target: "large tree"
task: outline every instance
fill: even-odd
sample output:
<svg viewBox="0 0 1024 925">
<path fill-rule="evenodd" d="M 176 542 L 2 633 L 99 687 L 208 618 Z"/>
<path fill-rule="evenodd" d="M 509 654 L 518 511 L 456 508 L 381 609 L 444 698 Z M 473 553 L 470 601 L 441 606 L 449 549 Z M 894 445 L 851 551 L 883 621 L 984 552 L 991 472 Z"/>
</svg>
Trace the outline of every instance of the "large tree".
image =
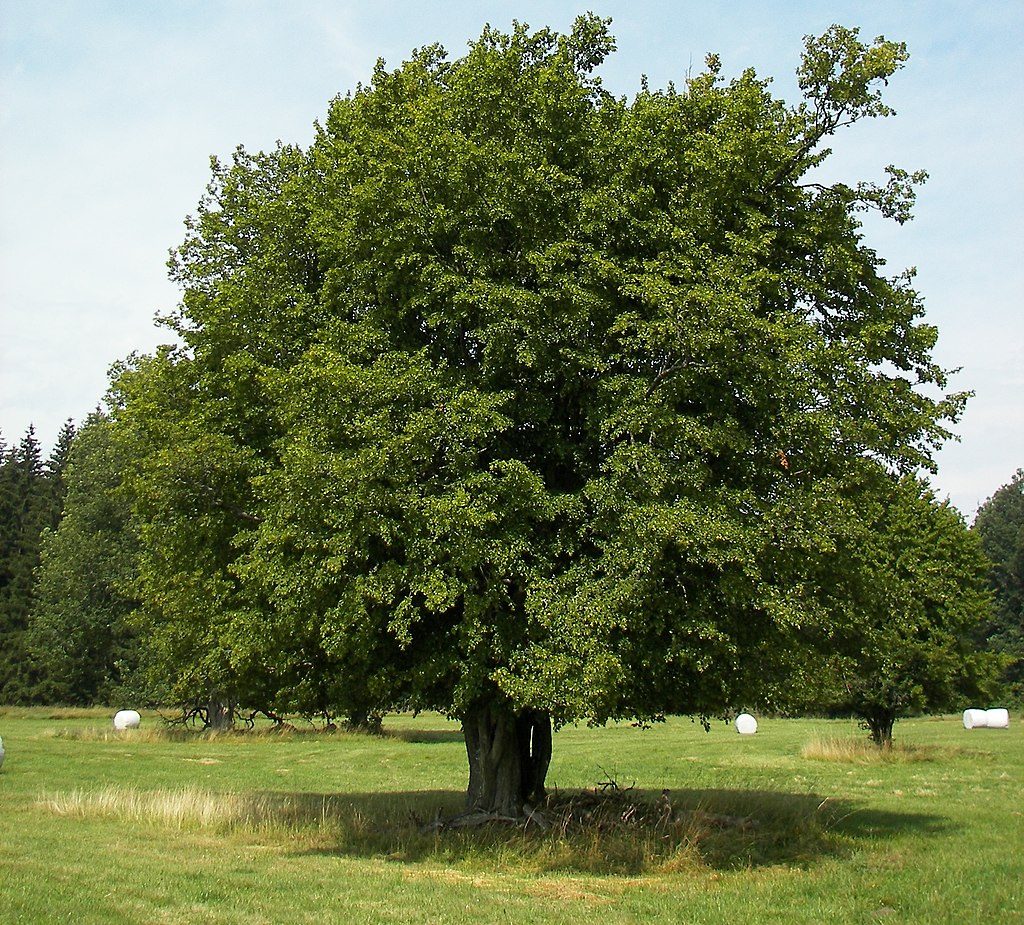
<svg viewBox="0 0 1024 925">
<path fill-rule="evenodd" d="M 857 212 L 872 206 L 903 222 L 920 176 L 891 168 L 885 185 L 824 183 L 817 171 L 838 128 L 888 111 L 878 89 L 906 60 L 905 46 L 837 27 L 808 41 L 799 74 L 804 102 L 787 108 L 751 70 L 728 82 L 710 55 L 707 72 L 661 92 L 644 87 L 631 101 L 606 94 L 594 72 L 615 46 L 604 21 L 586 15 L 567 34 L 487 29 L 458 61 L 432 45 L 392 72 L 379 63 L 370 84 L 335 100 L 309 151 L 286 147 L 220 165 L 172 267 L 185 295 L 172 324 L 185 346 L 129 365 L 116 383 L 117 417 L 139 449 L 135 476 L 144 543 L 140 574 L 151 634 L 187 673 L 214 688 L 248 676 L 294 686 L 297 671 L 334 672 L 339 705 L 436 707 L 462 720 L 467 745 L 470 805 L 513 816 L 543 796 L 553 724 L 685 713 L 709 718 L 754 695 L 759 667 L 805 615 L 810 597 L 801 563 L 826 539 L 818 527 L 838 486 L 861 466 L 924 467 L 964 403 L 929 356 L 936 338 L 908 276 L 889 277 L 860 234 Z"/>
<path fill-rule="evenodd" d="M 1006 677 L 1011 694 L 1017 702 L 1024 702 L 1024 469 L 1020 469 L 1009 482 L 994 493 L 978 510 L 973 527 L 980 540 L 982 548 L 991 561 L 990 581 L 995 603 L 992 619 L 985 632 L 987 646 L 1008 656 Z"/>
</svg>

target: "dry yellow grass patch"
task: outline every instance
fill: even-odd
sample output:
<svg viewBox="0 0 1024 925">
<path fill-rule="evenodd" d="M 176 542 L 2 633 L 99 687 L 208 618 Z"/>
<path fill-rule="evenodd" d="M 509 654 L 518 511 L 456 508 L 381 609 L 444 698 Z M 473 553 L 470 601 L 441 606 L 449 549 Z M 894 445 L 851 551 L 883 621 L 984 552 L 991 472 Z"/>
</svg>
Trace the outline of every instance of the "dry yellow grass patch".
<svg viewBox="0 0 1024 925">
<path fill-rule="evenodd" d="M 927 762 L 945 760 L 965 753 L 962 749 L 932 746 L 910 745 L 897 743 L 886 749 L 879 748 L 865 738 L 816 738 L 804 745 L 800 753 L 802 758 L 810 760 L 860 764 L 866 765 L 892 763 Z"/>
<path fill-rule="evenodd" d="M 42 796 L 37 803 L 55 814 L 80 817 L 106 816 L 132 822 L 148 823 L 180 829 L 323 831 L 339 824 L 347 809 L 331 798 L 259 794 L 216 793 L 196 788 L 184 788 L 175 790 L 138 791 L 122 787 L 108 787 L 95 791 L 73 791 Z"/>
</svg>

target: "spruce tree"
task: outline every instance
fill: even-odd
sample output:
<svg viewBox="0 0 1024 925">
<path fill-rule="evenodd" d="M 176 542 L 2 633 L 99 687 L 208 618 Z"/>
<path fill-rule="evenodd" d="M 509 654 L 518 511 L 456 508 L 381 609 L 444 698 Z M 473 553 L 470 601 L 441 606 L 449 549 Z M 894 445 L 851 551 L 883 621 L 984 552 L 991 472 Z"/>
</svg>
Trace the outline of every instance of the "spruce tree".
<svg viewBox="0 0 1024 925">
<path fill-rule="evenodd" d="M 40 561 L 40 545 L 43 533 L 56 527 L 61 515 L 64 494 L 63 467 L 75 430 L 68 421 L 61 432 L 52 455 L 44 463 L 41 445 L 31 425 L 19 443 L 4 451 L 0 472 L 0 653 L 0 703 L 23 704 L 32 702 L 40 678 L 32 663 L 26 637 L 35 584 L 35 573 Z"/>
</svg>

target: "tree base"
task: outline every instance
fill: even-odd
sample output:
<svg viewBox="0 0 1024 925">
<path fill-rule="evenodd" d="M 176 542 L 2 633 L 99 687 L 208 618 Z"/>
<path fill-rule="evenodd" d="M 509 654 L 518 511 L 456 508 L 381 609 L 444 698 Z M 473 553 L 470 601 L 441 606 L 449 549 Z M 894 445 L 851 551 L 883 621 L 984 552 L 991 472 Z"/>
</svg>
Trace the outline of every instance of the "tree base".
<svg viewBox="0 0 1024 925">
<path fill-rule="evenodd" d="M 480 704 L 468 711 L 463 723 L 470 773 L 467 794 L 467 809 L 481 814 L 518 820 L 533 814 L 532 807 L 542 804 L 546 796 L 545 781 L 551 757 L 552 736 L 550 715 L 544 711 L 528 709 L 517 713 L 506 704 Z"/>
</svg>

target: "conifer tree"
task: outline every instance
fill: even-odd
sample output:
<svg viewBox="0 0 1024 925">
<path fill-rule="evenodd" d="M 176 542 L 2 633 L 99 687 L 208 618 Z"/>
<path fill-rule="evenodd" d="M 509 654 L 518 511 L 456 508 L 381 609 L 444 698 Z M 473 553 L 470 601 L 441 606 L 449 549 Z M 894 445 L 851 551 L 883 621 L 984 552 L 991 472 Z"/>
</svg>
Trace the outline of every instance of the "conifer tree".
<svg viewBox="0 0 1024 925">
<path fill-rule="evenodd" d="M 4 653 L 0 666 L 0 703 L 28 703 L 36 699 L 40 676 L 28 648 L 27 633 L 43 534 L 56 528 L 60 520 L 65 492 L 64 467 L 75 432 L 73 424 L 68 420 L 61 430 L 52 453 L 46 461 L 34 427 L 30 426 L 18 444 L 4 451 L 0 469 L 0 652 Z"/>
</svg>

